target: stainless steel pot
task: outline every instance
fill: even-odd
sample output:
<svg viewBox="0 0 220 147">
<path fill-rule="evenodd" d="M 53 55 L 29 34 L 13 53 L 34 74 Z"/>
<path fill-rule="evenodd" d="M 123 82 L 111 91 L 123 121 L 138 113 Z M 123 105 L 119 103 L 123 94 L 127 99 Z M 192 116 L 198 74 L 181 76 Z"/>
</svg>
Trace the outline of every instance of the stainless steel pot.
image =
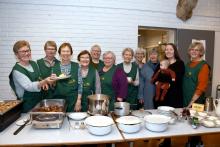
<svg viewBox="0 0 220 147">
<path fill-rule="evenodd" d="M 114 105 L 114 111 L 115 115 L 122 116 L 129 115 L 130 111 L 130 104 L 126 102 L 115 102 Z"/>
<path fill-rule="evenodd" d="M 93 95 L 89 95 L 88 98 L 88 113 L 92 115 L 107 115 L 109 112 L 109 96 L 102 94 L 95 94 Z"/>
</svg>

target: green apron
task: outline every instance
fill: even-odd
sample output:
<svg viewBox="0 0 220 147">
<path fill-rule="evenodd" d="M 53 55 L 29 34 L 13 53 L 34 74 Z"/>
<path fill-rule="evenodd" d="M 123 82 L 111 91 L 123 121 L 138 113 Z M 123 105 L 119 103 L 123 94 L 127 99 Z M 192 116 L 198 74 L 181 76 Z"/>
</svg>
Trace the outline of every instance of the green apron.
<svg viewBox="0 0 220 147">
<path fill-rule="evenodd" d="M 133 103 L 134 107 L 137 106 L 138 98 L 137 100 L 138 94 L 138 86 L 134 86 L 133 84 L 128 84 L 128 92 L 126 100 L 128 102 L 132 105 Z M 130 72 L 128 73 L 127 74 L 124 70 L 123 63 L 121 63 L 117 66 L 121 68 L 122 68 L 125 73 L 127 76 L 127 77 L 131 77 L 133 81 L 136 79 L 137 69 L 138 71 L 138 66 L 134 63 L 132 63 L 132 67 Z"/>
<path fill-rule="evenodd" d="M 35 72 L 31 72 L 26 69 L 18 64 L 19 63 L 16 63 L 12 70 L 12 71 L 9 76 L 10 81 L 10 85 L 11 87 L 14 91 L 16 95 L 17 96 L 14 83 L 12 74 L 13 70 L 16 70 L 22 73 L 28 77 L 32 82 L 37 81 L 40 79 L 40 73 L 37 65 L 34 61 L 30 61 L 30 63 L 34 71 Z M 41 92 L 32 92 L 24 91 L 24 94 L 22 98 L 16 97 L 19 99 L 23 100 L 22 112 L 26 113 L 27 112 L 30 110 L 38 103 L 42 100 L 42 96 Z"/>
<path fill-rule="evenodd" d="M 97 68 L 97 71 L 103 70 L 102 69 L 104 66 L 104 62 L 101 60 L 100 59 L 98 64 L 94 64 L 92 61 L 90 65 L 92 65 L 96 70 Z"/>
<path fill-rule="evenodd" d="M 101 88 L 102 94 L 108 95 L 110 99 L 109 100 L 109 111 L 113 111 L 114 110 L 115 94 L 115 93 L 112 86 L 112 78 L 115 72 L 116 68 L 116 66 L 114 65 L 106 72 L 102 72 L 104 73 L 100 74 Z"/>
<path fill-rule="evenodd" d="M 96 78 L 96 70 L 91 66 L 89 66 L 89 68 L 88 75 L 84 78 L 83 79 L 83 91 L 81 105 L 82 103 L 82 111 L 85 112 L 88 110 L 88 103 L 87 96 L 95 93 L 95 88 L 96 84 L 95 86 Z"/>
<path fill-rule="evenodd" d="M 75 104 L 77 99 L 78 93 L 78 71 L 79 65 L 77 63 L 73 62 L 71 62 L 71 77 L 66 79 L 58 80 L 55 87 L 54 96 L 53 98 L 60 99 L 64 99 L 66 100 L 67 108 L 67 112 L 72 112 L 74 109 Z M 58 77 L 61 73 L 61 71 L 60 64 L 58 64 L 54 66 L 54 72 Z"/>
<path fill-rule="evenodd" d="M 192 99 L 193 96 L 195 92 L 198 82 L 198 75 L 201 69 L 204 64 L 207 64 L 206 61 L 203 60 L 194 67 L 192 68 L 188 65 L 191 63 L 188 63 L 185 67 L 185 74 L 183 80 L 183 103 L 184 107 L 188 106 L 188 105 Z M 204 98 L 205 93 L 203 93 L 197 100 L 195 103 L 197 103 L 204 104 L 205 100 L 205 96 Z"/>
<path fill-rule="evenodd" d="M 37 64 L 38 64 L 41 75 L 42 78 L 44 79 L 50 76 L 51 76 L 51 75 L 53 71 L 53 67 L 49 67 L 45 65 L 44 59 L 43 58 L 38 60 L 37 59 Z M 46 90 L 42 91 L 43 98 L 46 99 L 51 99 L 53 98 L 54 88 L 55 87 L 49 87 L 49 89 L 45 91 Z M 59 65 L 60 62 L 56 59 L 55 60 L 55 65 L 53 66 L 58 65 Z"/>
</svg>

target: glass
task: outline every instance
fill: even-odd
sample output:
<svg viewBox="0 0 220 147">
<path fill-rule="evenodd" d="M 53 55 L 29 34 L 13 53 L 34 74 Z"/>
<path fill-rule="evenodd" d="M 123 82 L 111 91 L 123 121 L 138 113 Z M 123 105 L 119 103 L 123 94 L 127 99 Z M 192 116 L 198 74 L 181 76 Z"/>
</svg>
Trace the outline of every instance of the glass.
<svg viewBox="0 0 220 147">
<path fill-rule="evenodd" d="M 22 54 L 30 53 L 32 51 L 29 49 L 27 50 L 17 51 Z"/>
<path fill-rule="evenodd" d="M 194 51 L 199 52 L 200 50 L 201 49 L 191 48 L 190 51 Z"/>
<path fill-rule="evenodd" d="M 111 57 L 104 57 L 104 59 L 110 60 L 114 58 Z"/>
<path fill-rule="evenodd" d="M 47 48 L 45 49 L 47 50 L 57 50 L 53 47 L 49 47 Z"/>
</svg>

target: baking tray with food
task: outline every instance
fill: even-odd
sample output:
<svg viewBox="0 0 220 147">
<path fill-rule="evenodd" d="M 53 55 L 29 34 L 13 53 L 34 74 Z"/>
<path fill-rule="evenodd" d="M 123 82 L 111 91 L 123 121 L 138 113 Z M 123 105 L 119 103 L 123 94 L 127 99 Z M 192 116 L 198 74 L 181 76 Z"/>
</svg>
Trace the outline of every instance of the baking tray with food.
<svg viewBox="0 0 220 147">
<path fill-rule="evenodd" d="M 65 116 L 66 108 L 66 104 L 64 99 L 45 99 L 40 102 L 31 110 L 30 114 L 32 122 L 32 125 L 36 128 L 60 128 L 63 122 Z"/>
<path fill-rule="evenodd" d="M 20 100 L 2 100 L 4 101 L 0 101 L 0 131 L 2 131 L 6 128 L 12 123 L 20 117 L 21 113 L 22 105 L 22 101 Z"/>
</svg>

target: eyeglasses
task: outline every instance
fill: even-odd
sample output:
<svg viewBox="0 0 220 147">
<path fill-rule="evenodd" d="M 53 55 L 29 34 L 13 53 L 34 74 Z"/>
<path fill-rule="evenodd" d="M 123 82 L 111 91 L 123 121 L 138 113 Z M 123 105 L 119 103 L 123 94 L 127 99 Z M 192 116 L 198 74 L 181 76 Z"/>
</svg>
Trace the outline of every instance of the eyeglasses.
<svg viewBox="0 0 220 147">
<path fill-rule="evenodd" d="M 57 50 L 54 48 L 46 48 L 46 50 Z"/>
<path fill-rule="evenodd" d="M 200 49 L 192 48 L 191 47 L 190 51 L 200 52 Z"/>
<path fill-rule="evenodd" d="M 32 51 L 29 49 L 27 50 L 17 51 L 22 54 L 30 53 Z"/>
</svg>

